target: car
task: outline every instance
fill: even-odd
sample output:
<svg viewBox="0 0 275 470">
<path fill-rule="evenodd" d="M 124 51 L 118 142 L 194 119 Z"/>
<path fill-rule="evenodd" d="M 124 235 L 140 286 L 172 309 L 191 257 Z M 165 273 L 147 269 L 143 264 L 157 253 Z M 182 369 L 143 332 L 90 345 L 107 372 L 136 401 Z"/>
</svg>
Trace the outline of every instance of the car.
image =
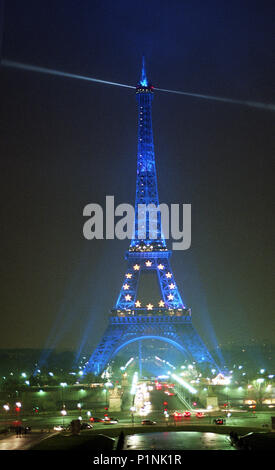
<svg viewBox="0 0 275 470">
<path fill-rule="evenodd" d="M 117 420 L 107 419 L 108 420 L 104 420 L 104 424 L 107 425 L 113 424 L 117 424 L 118 421 Z"/>
<path fill-rule="evenodd" d="M 204 418 L 205 416 L 203 412 L 197 412 L 196 415 L 197 418 Z"/>
<path fill-rule="evenodd" d="M 226 424 L 226 420 L 223 418 L 217 418 L 213 420 L 213 423 L 217 425 L 221 425 Z"/>
<path fill-rule="evenodd" d="M 98 422 L 104 422 L 104 419 L 102 418 L 92 417 L 91 416 L 90 421 L 95 423 Z"/>
<path fill-rule="evenodd" d="M 62 425 L 57 425 L 52 428 L 56 431 L 65 431 L 66 429 L 66 427 Z"/>
<path fill-rule="evenodd" d="M 185 411 L 183 415 L 185 418 L 190 418 L 191 416 L 191 412 L 189 411 Z"/>
<path fill-rule="evenodd" d="M 173 413 L 175 419 L 179 419 L 183 417 L 183 414 L 180 412 L 177 411 Z"/>
<path fill-rule="evenodd" d="M 82 422 L 80 426 L 81 431 L 82 430 L 87 429 L 93 429 L 93 426 L 90 424 L 86 422 Z"/>
<path fill-rule="evenodd" d="M 142 420 L 141 424 L 144 425 L 155 425 L 156 423 L 157 422 L 147 419 L 143 420 Z"/>
<path fill-rule="evenodd" d="M 109 417 L 110 420 L 118 422 L 119 420 L 118 419 L 113 417 Z"/>
</svg>

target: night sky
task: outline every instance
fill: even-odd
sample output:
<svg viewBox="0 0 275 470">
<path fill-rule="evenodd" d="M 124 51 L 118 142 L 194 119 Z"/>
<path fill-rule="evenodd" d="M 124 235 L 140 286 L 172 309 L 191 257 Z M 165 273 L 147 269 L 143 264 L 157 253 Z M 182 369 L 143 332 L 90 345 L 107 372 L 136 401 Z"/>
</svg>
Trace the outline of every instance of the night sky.
<svg viewBox="0 0 275 470">
<path fill-rule="evenodd" d="M 137 110 L 134 90 L 0 67 L 1 175 L 1 315 L 0 348 L 45 348 L 52 347 L 92 351 L 107 326 L 109 310 L 114 306 L 126 268 L 124 256 L 130 241 L 108 240 L 85 240 L 82 234 L 84 206 L 91 202 L 105 205 L 105 195 L 115 195 L 115 203 L 134 203 L 135 191 L 137 135 Z M 274 112 L 182 96 L 156 92 L 153 104 L 153 123 L 160 203 L 192 203 L 192 247 L 187 251 L 174 252 L 171 261 L 177 283 L 187 305 L 192 308 L 194 326 L 209 346 L 231 342 L 243 344 L 253 339 L 275 343 L 273 303 L 274 231 L 272 210 L 274 181 L 271 164 L 274 153 Z M 144 1 L 8 0 L 5 5 L 2 58 L 122 83 L 135 85 L 140 76 L 142 54 L 146 57 L 148 77 L 156 87 L 275 104 L 274 87 L 275 72 L 272 57 L 274 49 L 271 1 Z"/>
</svg>

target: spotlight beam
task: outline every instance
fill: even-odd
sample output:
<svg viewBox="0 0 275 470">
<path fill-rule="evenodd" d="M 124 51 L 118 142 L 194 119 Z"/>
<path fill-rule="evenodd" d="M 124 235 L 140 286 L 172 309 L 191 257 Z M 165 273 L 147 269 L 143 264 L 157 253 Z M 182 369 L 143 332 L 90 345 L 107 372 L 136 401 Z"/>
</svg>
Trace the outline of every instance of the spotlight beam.
<svg viewBox="0 0 275 470">
<path fill-rule="evenodd" d="M 188 92 L 172 90 L 167 89 L 155 88 L 156 90 L 168 93 L 178 94 L 197 98 L 210 100 L 222 102 L 242 105 L 266 110 L 275 111 L 275 104 L 271 104 L 259 102 L 240 100 L 223 97 L 212 96 L 210 95 L 200 94 Z"/>
<path fill-rule="evenodd" d="M 69 78 L 78 79 L 101 84 L 108 85 L 123 87 L 124 88 L 134 89 L 137 87 L 129 85 L 111 81 L 104 80 L 76 74 L 69 73 L 47 68 L 43 67 L 35 66 L 30 64 L 26 64 L 19 62 L 3 59 L 1 63 L 2 66 L 35 72 L 57 76 Z M 240 100 L 223 97 L 194 93 L 182 91 L 165 89 L 161 88 L 154 88 L 154 89 L 162 92 L 182 95 L 196 98 L 215 101 L 240 105 L 255 108 L 262 109 L 266 111 L 275 111 L 275 104 L 271 104 L 259 102 Z"/>
<path fill-rule="evenodd" d="M 180 377 L 175 374 L 171 374 L 171 377 L 175 380 L 182 386 L 188 390 L 191 394 L 196 394 L 197 392 L 197 390 L 188 383 L 185 381 Z"/>
<path fill-rule="evenodd" d="M 78 79 L 93 82 L 99 83 L 107 85 L 119 86 L 121 87 L 135 89 L 135 86 L 132 86 L 115 82 L 98 79 L 76 74 L 69 73 L 56 70 L 27 64 L 7 60 L 3 58 L 1 65 L 11 68 L 15 68 L 23 70 L 58 76 L 69 78 Z"/>
</svg>

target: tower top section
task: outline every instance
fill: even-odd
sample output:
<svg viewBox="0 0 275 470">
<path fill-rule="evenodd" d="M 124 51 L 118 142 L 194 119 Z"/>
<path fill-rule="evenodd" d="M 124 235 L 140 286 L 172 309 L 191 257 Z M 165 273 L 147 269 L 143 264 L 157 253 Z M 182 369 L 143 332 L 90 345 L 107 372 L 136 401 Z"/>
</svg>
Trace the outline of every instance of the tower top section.
<svg viewBox="0 0 275 470">
<path fill-rule="evenodd" d="M 145 64 L 145 59 L 143 55 L 142 62 L 142 66 L 141 77 L 136 87 L 136 92 L 137 94 L 144 93 L 153 93 L 153 87 L 151 83 L 149 83 L 147 78 Z"/>
<path fill-rule="evenodd" d="M 152 254 L 158 252 L 160 258 L 166 252 L 168 253 L 165 240 L 162 234 L 161 223 L 161 214 L 157 209 L 159 204 L 154 147 L 153 139 L 152 118 L 152 103 L 154 95 L 153 91 L 153 87 L 148 81 L 146 73 L 144 56 L 142 63 L 141 77 L 136 88 L 136 98 L 138 105 L 138 136 L 137 167 L 136 190 L 135 215 L 135 227 L 133 236 L 129 250 L 126 255 L 128 257 L 136 253 L 142 254 L 144 252 Z M 155 212 L 153 216 L 150 212 L 154 206 Z"/>
</svg>

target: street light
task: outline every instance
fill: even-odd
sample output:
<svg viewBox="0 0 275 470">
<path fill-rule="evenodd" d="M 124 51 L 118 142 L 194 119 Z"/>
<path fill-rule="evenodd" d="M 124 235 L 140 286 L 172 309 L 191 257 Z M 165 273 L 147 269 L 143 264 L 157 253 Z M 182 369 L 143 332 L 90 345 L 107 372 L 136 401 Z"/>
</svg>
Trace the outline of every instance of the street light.
<svg viewBox="0 0 275 470">
<path fill-rule="evenodd" d="M 131 412 L 132 424 L 134 424 L 134 413 L 136 410 L 135 406 L 131 406 L 130 410 Z"/>
<path fill-rule="evenodd" d="M 17 414 L 17 419 L 19 422 L 19 416 L 22 405 L 21 402 L 16 402 L 15 405 L 15 410 Z"/>
<path fill-rule="evenodd" d="M 83 404 L 79 403 L 78 402 L 77 407 L 80 411 L 80 417 L 79 417 L 82 421 L 82 405 Z"/>
<path fill-rule="evenodd" d="M 262 378 L 260 378 L 256 380 L 258 384 L 259 383 L 260 384 L 264 382 L 264 379 Z"/>
<path fill-rule="evenodd" d="M 7 420 L 6 425 L 8 424 L 7 415 L 10 409 L 9 405 L 8 404 L 4 404 L 6 405 L 3 405 L 3 407 L 6 412 L 6 422 Z"/>
<path fill-rule="evenodd" d="M 63 408 L 61 411 L 62 419 L 62 423 L 64 427 L 64 415 L 65 417 L 67 415 L 67 411 Z"/>
<path fill-rule="evenodd" d="M 63 392 L 64 388 L 68 385 L 67 384 L 66 382 L 62 382 L 60 383 L 62 394 L 61 392 L 62 397 L 62 401 L 63 407 L 63 409 L 65 405 L 64 404 Z"/>
</svg>

